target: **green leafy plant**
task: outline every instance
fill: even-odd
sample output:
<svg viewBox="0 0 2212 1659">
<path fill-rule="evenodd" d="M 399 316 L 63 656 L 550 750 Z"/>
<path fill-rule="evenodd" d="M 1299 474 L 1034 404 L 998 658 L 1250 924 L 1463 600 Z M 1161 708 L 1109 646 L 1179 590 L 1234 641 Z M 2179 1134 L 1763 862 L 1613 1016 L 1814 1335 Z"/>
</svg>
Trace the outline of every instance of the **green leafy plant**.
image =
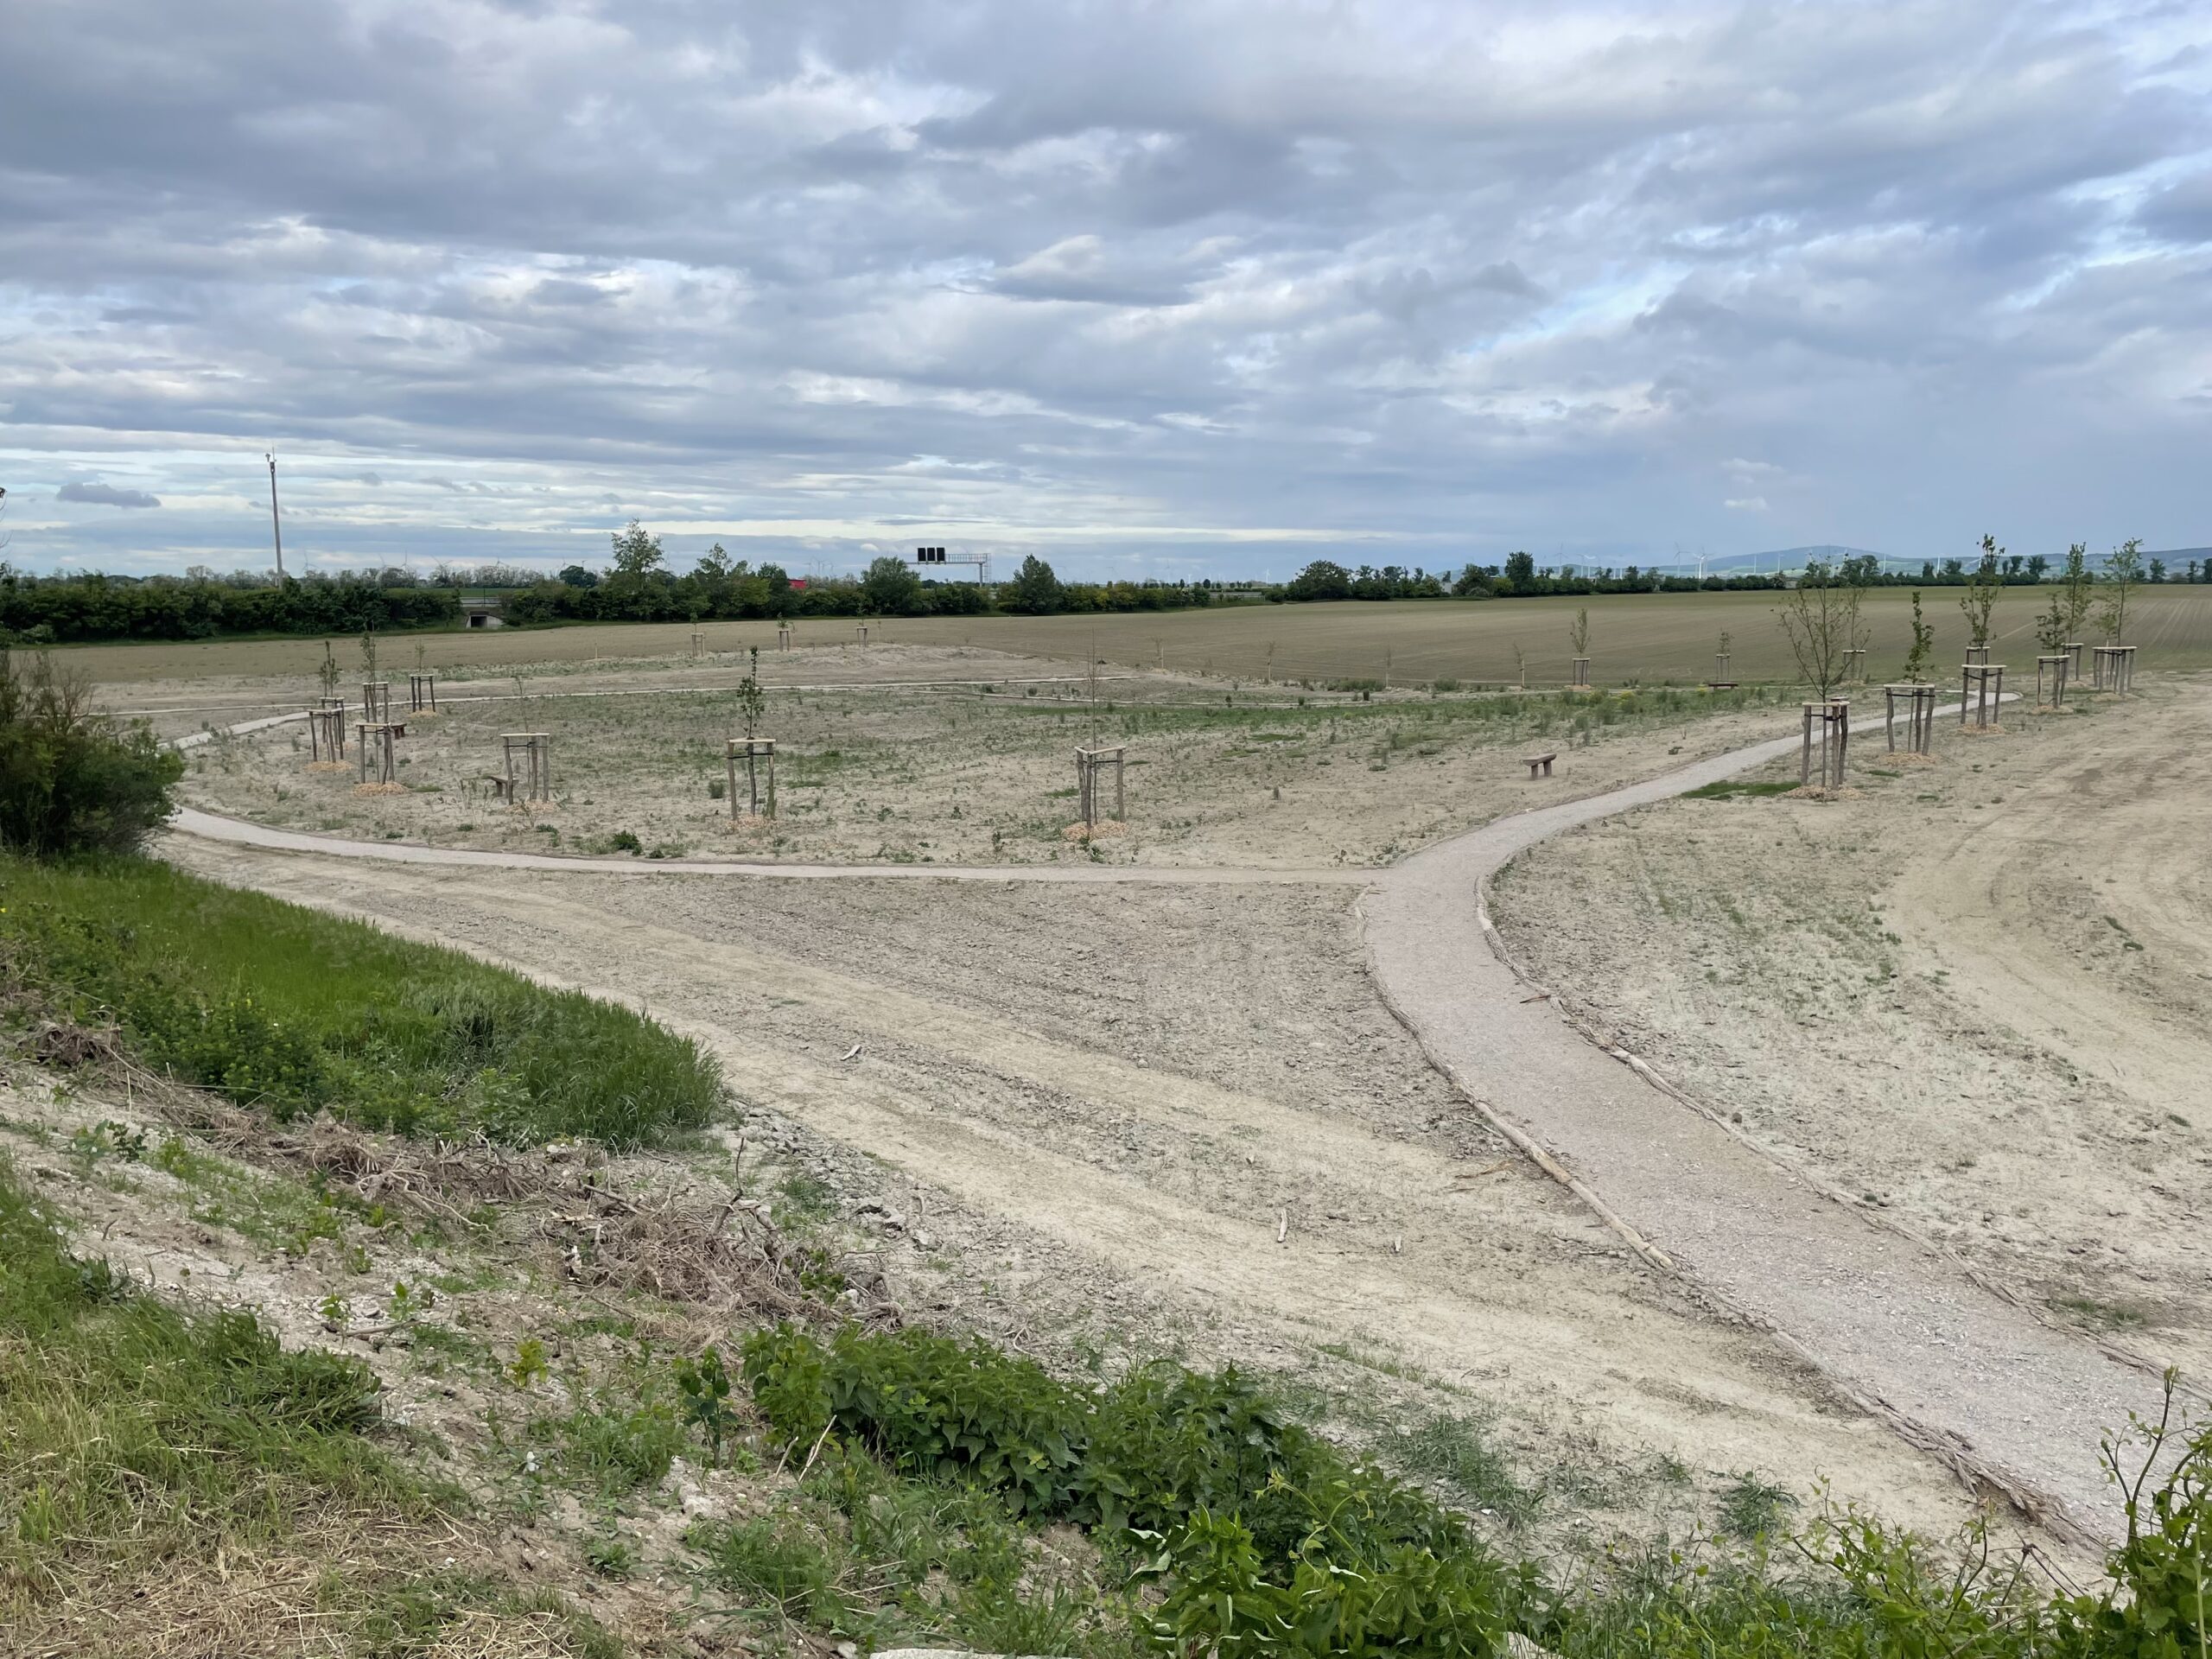
<svg viewBox="0 0 2212 1659">
<path fill-rule="evenodd" d="M 709 1344 L 696 1359 L 677 1359 L 673 1370 L 683 1400 L 683 1420 L 703 1435 L 709 1446 L 711 1464 L 718 1466 L 722 1460 L 725 1439 L 733 1430 L 736 1419 L 729 1405 L 731 1381 L 718 1348 Z"/>
<path fill-rule="evenodd" d="M 412 1321 L 435 1306 L 437 1300 L 435 1290 L 428 1285 L 409 1286 L 404 1281 L 394 1282 L 388 1305 L 389 1316 L 396 1323 L 405 1324 Z"/>
<path fill-rule="evenodd" d="M 95 1125 L 78 1127 L 70 1138 L 69 1149 L 73 1155 L 86 1162 L 97 1162 L 112 1157 L 125 1162 L 138 1163 L 146 1158 L 148 1144 L 145 1131 L 112 1120 L 104 1120 Z"/>
<path fill-rule="evenodd" d="M 528 1388 L 550 1373 L 547 1348 L 542 1339 L 532 1337 L 523 1338 L 518 1344 L 514 1358 L 505 1368 L 508 1379 L 518 1388 Z"/>
<path fill-rule="evenodd" d="M 2065 626 L 2061 645 L 2079 641 L 2083 625 L 2094 605 L 2095 573 L 2089 564 L 2085 543 L 2078 543 L 2070 545 L 2062 563 L 2058 585 Z"/>
<path fill-rule="evenodd" d="M 1841 682 L 1847 664 L 1846 653 L 1857 639 L 1863 589 L 1856 580 L 1837 567 L 1816 561 L 1808 563 L 1777 613 L 1804 680 L 1820 698 L 1830 696 Z"/>
</svg>

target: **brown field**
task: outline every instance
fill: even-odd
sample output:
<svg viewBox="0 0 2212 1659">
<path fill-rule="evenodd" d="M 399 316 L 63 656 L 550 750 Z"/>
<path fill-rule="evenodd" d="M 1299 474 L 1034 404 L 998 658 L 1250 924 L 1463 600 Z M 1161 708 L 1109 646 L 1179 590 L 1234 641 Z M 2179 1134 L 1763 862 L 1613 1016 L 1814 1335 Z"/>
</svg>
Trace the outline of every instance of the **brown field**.
<svg viewBox="0 0 2212 1659">
<path fill-rule="evenodd" d="M 1635 694 L 1308 693 L 1135 671 L 1103 677 L 1095 722 L 1084 684 L 1058 664 L 980 651 L 893 645 L 859 650 L 809 647 L 763 660 L 771 689 L 760 734 L 779 741 L 779 817 L 734 832 L 709 786 L 725 780 L 724 740 L 742 731 L 731 684 L 745 666 L 740 658 L 594 671 L 583 664 L 523 677 L 449 682 L 442 717 L 412 722 L 398 749 L 405 795 L 357 796 L 355 773 L 310 772 L 308 732 L 297 722 L 194 750 L 185 794 L 194 804 L 288 828 L 474 849 L 607 853 L 625 833 L 659 857 L 729 853 L 829 862 L 1027 863 L 1074 861 L 1293 868 L 1381 863 L 1473 821 L 1609 786 L 1667 759 L 1712 753 L 1765 734 L 1779 718 L 1770 692 L 1651 689 Z M 1127 744 L 1128 831 L 1085 847 L 1066 836 L 1075 814 L 1072 750 L 1095 729 L 1103 743 Z M 544 731 L 553 741 L 556 808 L 519 812 L 486 798 L 485 778 L 504 769 L 503 732 Z M 1563 754 L 1553 777 L 1531 781 L 1518 756 L 1548 747 Z M 189 687 L 135 688 L 150 703 L 195 696 Z M 272 695 L 237 687 L 243 707 L 257 707 Z"/>
<path fill-rule="evenodd" d="M 357 797 L 352 773 L 311 773 L 293 725 L 195 748 L 185 793 L 194 804 L 295 829 L 495 850 L 721 854 L 798 861 L 1190 866 L 1141 884 L 756 880 L 393 865 L 171 837 L 167 855 L 219 879 L 365 916 L 638 1006 L 705 1043 L 723 1066 L 779 1210 L 798 1191 L 874 1250 L 901 1305 L 1076 1365 L 1168 1351 L 1274 1371 L 1355 1439 L 1468 1423 L 1495 1435 L 1548 1548 L 1694 1529 L 1741 1481 L 1834 1495 L 1941 1530 L 1974 1501 L 1946 1471 L 1686 1276 L 1658 1273 L 1485 1123 L 1377 995 L 1352 867 L 1374 867 L 1521 808 L 1580 798 L 1788 728 L 1786 687 L 1719 698 L 1692 685 L 1723 626 L 1746 681 L 1785 671 L 1770 598 L 1734 594 L 1591 602 L 1597 695 L 1431 690 L 1516 678 L 1510 646 L 1522 642 L 1532 686 L 1564 677 L 1568 601 L 1255 608 L 1178 616 L 877 623 L 864 649 L 846 625 L 803 624 L 798 651 L 763 652 L 767 734 L 785 746 L 779 819 L 736 834 L 709 795 L 758 625 L 713 624 L 695 661 L 687 625 L 422 637 L 447 708 L 404 740 L 404 795 Z M 2196 1369 L 2212 1355 L 2205 1181 L 2212 916 L 2197 853 L 2211 833 L 2212 683 L 2153 666 L 2212 658 L 2212 591 L 2147 595 L 2141 692 L 1971 741 L 1942 726 L 1934 766 L 1891 767 L 1862 730 L 1853 798 L 1679 800 L 1540 845 L 1500 881 L 1497 909 L 1510 944 L 1548 984 L 1780 1160 L 1942 1242 L 2051 1319 Z M 169 734 L 299 707 L 312 696 L 319 641 L 75 652 Z M 1069 840 L 1071 749 L 1093 727 L 1084 664 L 1096 644 L 1100 736 L 1131 744 L 1129 831 L 1090 849 Z M 305 1333 L 326 1294 L 365 1300 L 404 1265 L 322 1254 L 294 1262 L 226 1239 L 228 1270 L 260 1273 Z M 556 804 L 512 812 L 476 789 L 514 729 L 553 734 Z M 1904 595 L 1880 594 L 1872 616 L 1877 676 L 1903 647 Z M 639 1170 L 703 1179 L 728 1156 L 728 1140 Z M 2032 607 L 2018 594 L 1999 611 L 2000 652 L 2018 656 Z M 431 1379 L 395 1357 L 391 1384 L 435 1412 Z M 1962 626 L 1940 594 L 1938 661 L 1955 656 Z M 416 639 L 383 646 L 403 699 Z M 1270 872 L 1249 885 L 1207 885 L 1199 866 Z M 359 651 L 340 640 L 341 690 L 359 699 Z M 1556 748 L 1555 776 L 1529 780 L 1521 754 Z M 478 1299 L 487 1322 L 512 1315 L 505 1286 Z"/>
<path fill-rule="evenodd" d="M 1616 595 L 1587 599 L 1238 606 L 1202 612 L 1024 618 L 877 620 L 869 625 L 875 643 L 957 645 L 1079 661 L 1092 652 L 1109 662 L 1247 680 L 1383 679 L 1397 683 L 1518 682 L 1517 645 L 1531 683 L 1562 683 L 1568 677 L 1567 626 L 1578 607 L 1590 610 L 1593 677 L 1601 683 L 1667 681 L 1694 684 L 1711 676 L 1719 633 L 1731 632 L 1735 677 L 1746 680 L 1795 679 L 1797 672 L 1777 622 L 1775 594 Z M 430 668 L 498 672 L 520 665 L 675 657 L 689 650 L 690 625 L 673 623 L 396 636 L 385 643 L 385 670 L 404 676 L 419 641 Z M 96 680 L 111 683 L 237 676 L 311 676 L 323 652 L 320 639 L 77 646 L 66 654 Z M 2140 589 L 2127 631 L 2145 671 L 2212 668 L 2212 585 L 2163 585 Z M 1885 588 L 1870 594 L 1866 613 L 1873 677 L 1893 675 L 1910 645 L 1910 590 Z M 2037 591 L 2009 589 L 1997 609 L 1996 658 L 2033 666 Z M 1936 663 L 1958 661 L 1967 632 L 1955 589 L 1927 589 L 1923 608 L 1936 633 Z M 701 626 L 711 652 L 774 647 L 772 622 L 711 622 Z M 811 618 L 798 624 L 801 641 L 821 646 L 855 640 L 852 622 Z M 337 653 L 349 679 L 359 679 L 356 652 L 341 638 Z"/>
</svg>

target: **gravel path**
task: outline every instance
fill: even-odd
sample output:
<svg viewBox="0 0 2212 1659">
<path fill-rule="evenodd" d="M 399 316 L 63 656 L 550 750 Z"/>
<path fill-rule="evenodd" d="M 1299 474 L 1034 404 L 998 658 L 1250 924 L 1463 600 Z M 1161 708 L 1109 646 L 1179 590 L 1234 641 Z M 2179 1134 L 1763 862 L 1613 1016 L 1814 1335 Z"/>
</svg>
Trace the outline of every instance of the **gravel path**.
<svg viewBox="0 0 2212 1659">
<path fill-rule="evenodd" d="M 1811 1360 L 1863 1405 L 1977 1486 L 1999 1491 L 2063 1534 L 2113 1536 L 2121 1517 L 2097 1459 L 2101 1435 L 2123 1426 L 2130 1411 L 2156 1415 L 2157 1382 L 1971 1281 L 1956 1259 L 1838 1205 L 1586 1040 L 1492 950 L 1482 884 L 1518 851 L 1573 826 L 1657 801 L 1794 753 L 1795 734 L 1586 799 L 1505 817 L 1414 855 L 1388 871 L 1115 867 L 999 868 L 925 866 L 846 866 L 560 857 L 357 842 L 283 831 L 188 810 L 175 823 L 181 833 L 234 846 L 422 865 L 819 880 L 875 877 L 995 881 L 1358 884 L 1373 974 L 1385 1000 L 1452 1083 L 1657 1263 L 1675 1268 Z"/>
<path fill-rule="evenodd" d="M 1629 1226 L 1726 1303 L 1773 1330 L 1910 1438 L 1977 1484 L 1994 1486 L 2061 1529 L 2111 1536 L 2120 1526 L 2120 1509 L 2099 1465 L 2100 1435 L 2125 1426 L 2129 1411 L 2157 1416 L 2158 1382 L 1972 1282 L 1957 1260 L 1833 1202 L 1582 1038 L 1491 948 L 1482 884 L 1518 851 L 1579 823 L 1662 799 L 1795 752 L 1792 735 L 1589 799 L 1505 818 L 1416 855 L 1392 870 L 1363 904 L 1376 981 L 1433 1062 L 1497 1118 L 1535 1141 Z"/>
</svg>

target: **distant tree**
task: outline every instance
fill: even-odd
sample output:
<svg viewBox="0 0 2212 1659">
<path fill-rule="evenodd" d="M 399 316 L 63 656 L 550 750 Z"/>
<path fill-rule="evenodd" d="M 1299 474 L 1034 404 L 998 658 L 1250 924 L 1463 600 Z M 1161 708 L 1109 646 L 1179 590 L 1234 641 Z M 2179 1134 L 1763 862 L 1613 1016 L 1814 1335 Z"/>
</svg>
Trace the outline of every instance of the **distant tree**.
<svg viewBox="0 0 2212 1659">
<path fill-rule="evenodd" d="M 925 607 L 922 582 L 901 558 L 887 556 L 872 560 L 861 582 L 865 610 L 878 615 L 912 615 Z"/>
<path fill-rule="evenodd" d="M 1329 560 L 1317 560 L 1309 563 L 1286 586 L 1286 597 L 1299 602 L 1351 599 L 1354 590 L 1354 576 L 1341 565 Z"/>
<path fill-rule="evenodd" d="M 573 563 L 562 569 L 558 574 L 558 582 L 569 588 L 581 590 L 588 590 L 596 587 L 601 580 L 598 573 L 580 563 Z"/>
<path fill-rule="evenodd" d="M 1575 658 L 1586 658 L 1588 653 L 1590 632 L 1587 608 L 1578 608 L 1568 630 L 1570 643 Z"/>
<path fill-rule="evenodd" d="M 1003 608 L 1023 614 L 1048 614 L 1062 609 L 1066 601 L 1064 588 L 1049 564 L 1033 555 L 1026 557 L 1011 582 L 999 594 Z"/>
<path fill-rule="evenodd" d="M 2094 604 L 2095 574 L 2087 561 L 2086 543 L 2071 543 L 2061 569 L 2059 578 L 2066 625 L 2064 644 L 2079 641 L 2083 625 Z"/>
<path fill-rule="evenodd" d="M 720 543 L 716 542 L 702 556 L 694 569 L 694 575 L 710 582 L 719 583 L 728 580 L 734 575 L 742 574 L 741 569 L 734 565 L 730 556 Z"/>
<path fill-rule="evenodd" d="M 1516 594 L 1535 592 L 1536 582 L 1535 567 L 1533 556 L 1524 550 L 1517 550 L 1509 556 L 1504 563 L 1504 576 L 1509 590 Z M 1629 578 L 1633 581 L 1636 572 L 1631 566 Z"/>
<path fill-rule="evenodd" d="M 1453 596 L 1465 598 L 1487 598 L 1494 596 L 1494 587 L 1491 574 L 1487 569 L 1471 563 L 1465 565 L 1452 585 L 1451 591 Z"/>
<path fill-rule="evenodd" d="M 1817 697 L 1827 698 L 1842 681 L 1847 653 L 1857 636 L 1862 588 L 1844 579 L 1840 570 L 1822 561 L 1808 563 L 1777 613 L 1805 681 L 1812 686 Z"/>
<path fill-rule="evenodd" d="M 2153 558 L 2149 562 L 2147 580 L 2153 584 L 2164 583 L 2167 579 L 2167 566 L 2163 559 Z"/>
<path fill-rule="evenodd" d="M 2130 539 L 2107 558 L 2102 586 L 2105 593 L 2098 620 L 2109 644 L 2121 645 L 2132 589 L 2141 582 L 2144 574 L 2139 540 Z"/>
<path fill-rule="evenodd" d="M 1911 683 L 1925 683 L 1932 663 L 1933 628 L 1923 619 L 1922 592 L 1916 588 L 1911 594 L 1911 626 L 1912 644 L 1902 671 L 1903 681 Z"/>
<path fill-rule="evenodd" d="M 2000 564 L 2005 551 L 1986 534 L 1981 540 L 1981 556 L 1958 602 L 1969 624 L 1970 644 L 1977 648 L 1987 645 L 1993 625 L 1993 608 L 2004 584 Z"/>
<path fill-rule="evenodd" d="M 645 531 L 639 521 L 633 518 L 623 531 L 611 534 L 613 568 L 617 575 L 640 578 L 664 569 L 665 558 L 660 538 Z"/>
<path fill-rule="evenodd" d="M 2043 582 L 2049 569 L 2050 562 L 2047 556 L 2038 554 L 2029 558 L 2026 566 L 2029 577 L 2032 582 L 2039 583 Z"/>
</svg>

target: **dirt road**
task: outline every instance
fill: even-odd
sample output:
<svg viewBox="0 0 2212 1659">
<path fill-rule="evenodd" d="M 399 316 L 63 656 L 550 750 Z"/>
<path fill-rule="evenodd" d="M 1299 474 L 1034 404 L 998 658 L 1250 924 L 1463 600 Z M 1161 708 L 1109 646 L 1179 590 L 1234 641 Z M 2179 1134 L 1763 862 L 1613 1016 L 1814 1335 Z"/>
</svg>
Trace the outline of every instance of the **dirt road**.
<svg viewBox="0 0 2212 1659">
<path fill-rule="evenodd" d="M 551 978 L 632 1001 L 712 1043 L 742 1097 L 768 1103 L 1160 1294 L 1298 1335 L 1376 1338 L 1439 1375 L 1481 1373 L 1499 1395 L 1599 1414 L 1613 1433 L 1709 1461 L 1833 1473 L 1840 1490 L 1910 1517 L 1941 1508 L 1928 1467 L 1862 1417 L 1838 1412 L 1787 1355 L 1800 1352 L 1925 1451 L 2100 1533 L 2117 1523 L 2094 1463 L 2099 1434 L 2155 1402 L 2152 1382 L 1972 1285 L 1949 1260 L 1867 1226 L 1592 1048 L 1514 979 L 1484 944 L 1478 884 L 1512 853 L 1564 828 L 1678 792 L 1790 751 L 1789 737 L 1591 798 L 1498 821 L 1378 874 L 1363 903 L 1374 980 L 1453 1084 L 1558 1155 L 1684 1274 L 1652 1277 L 1580 1207 L 1516 1167 L 1512 1205 L 1469 1205 L 1466 1127 L 1439 1135 L 1449 1111 L 1409 1121 L 1389 1087 L 1419 1095 L 1420 1059 L 1370 1033 L 1357 1084 L 1389 1104 L 1349 1116 L 1334 1098 L 1210 1080 L 1205 1041 L 1136 1058 L 1128 1028 L 1039 1030 L 1038 988 L 1073 984 L 1086 1011 L 1117 982 L 1144 1007 L 1230 1004 L 1254 1034 L 1280 1028 L 1284 998 L 1312 1000 L 1304 983 L 1240 999 L 1236 976 L 1185 972 L 1161 934 L 1236 939 L 1254 969 L 1285 952 L 1357 975 L 1357 944 L 1315 931 L 1329 897 L 1280 872 L 1166 870 L 1020 870 L 1064 883 L 1023 920 L 1007 914 L 1010 872 L 965 871 L 938 887 L 881 879 L 944 877 L 945 870 L 820 869 L 803 900 L 765 898 L 799 885 L 609 880 L 585 861 L 549 859 L 501 871 L 505 856 L 241 832 L 232 821 L 193 819 L 173 855 L 220 878 L 379 917 Z M 897 891 L 922 912 L 894 953 L 869 946 Z M 1780 1345 L 1708 1317 L 1705 1293 L 1782 1333 Z M 793 915 L 771 947 L 747 941 L 765 906 Z"/>
</svg>

